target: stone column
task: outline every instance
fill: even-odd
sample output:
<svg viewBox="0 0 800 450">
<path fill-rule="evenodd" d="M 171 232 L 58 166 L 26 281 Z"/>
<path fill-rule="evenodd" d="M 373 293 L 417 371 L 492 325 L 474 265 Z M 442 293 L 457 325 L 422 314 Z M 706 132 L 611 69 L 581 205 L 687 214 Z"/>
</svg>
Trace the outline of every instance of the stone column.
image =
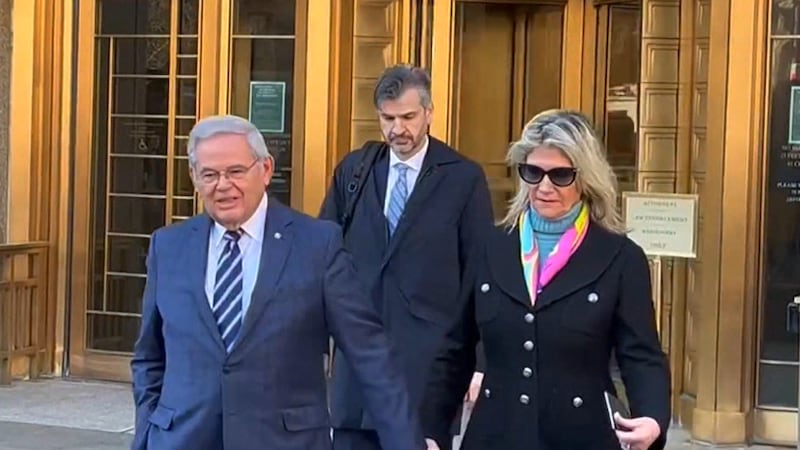
<svg viewBox="0 0 800 450">
<path fill-rule="evenodd" d="M 11 41 L 11 6 L 12 0 L 0 0 L 0 242 L 7 242 L 7 223 L 8 219 L 7 208 L 8 185 L 9 179 L 8 166 L 9 144 L 9 112 L 11 52 L 12 48 Z"/>
<path fill-rule="evenodd" d="M 702 299 L 696 310 L 696 400 L 691 429 L 693 438 L 718 445 L 741 445 L 748 441 L 754 382 L 752 374 L 755 339 L 756 302 L 759 297 L 757 286 L 758 217 L 760 164 L 757 154 L 762 149 L 763 67 L 766 46 L 765 17 L 767 9 L 761 1 L 748 0 L 714 1 L 710 2 L 708 51 L 705 180 L 703 191 L 706 208 L 703 219 L 704 231 L 702 245 L 703 256 Z"/>
</svg>

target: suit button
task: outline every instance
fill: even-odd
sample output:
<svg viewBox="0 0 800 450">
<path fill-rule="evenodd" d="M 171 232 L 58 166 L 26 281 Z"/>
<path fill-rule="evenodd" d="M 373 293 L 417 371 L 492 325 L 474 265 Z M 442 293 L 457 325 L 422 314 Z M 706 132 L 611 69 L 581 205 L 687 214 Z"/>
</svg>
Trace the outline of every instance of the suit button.
<svg viewBox="0 0 800 450">
<path fill-rule="evenodd" d="M 599 297 L 597 293 L 593 292 L 587 296 L 587 300 L 591 303 L 596 303 L 599 299 Z"/>
<path fill-rule="evenodd" d="M 484 395 L 486 398 L 490 398 L 491 396 L 491 392 L 488 388 L 484 390 Z"/>
<path fill-rule="evenodd" d="M 534 345 L 532 341 L 529 340 L 524 342 L 523 346 L 525 350 L 529 351 L 533 350 Z"/>
<path fill-rule="evenodd" d="M 530 399 L 528 395 L 522 394 L 519 399 L 520 403 L 527 405 L 530 401 Z"/>
<path fill-rule="evenodd" d="M 480 288 L 481 292 L 483 293 L 487 293 L 490 289 L 490 285 L 487 283 L 483 283 Z"/>
<path fill-rule="evenodd" d="M 534 315 L 531 313 L 527 313 L 526 315 L 525 313 L 524 320 L 528 323 L 532 323 L 534 320 Z"/>
<path fill-rule="evenodd" d="M 522 372 L 523 376 L 526 378 L 530 378 L 532 375 L 532 369 L 528 367 L 525 367 Z"/>
<path fill-rule="evenodd" d="M 572 403 L 575 408 L 578 408 L 582 406 L 583 404 L 583 399 L 580 397 L 575 397 L 574 399 L 573 397 Z"/>
</svg>

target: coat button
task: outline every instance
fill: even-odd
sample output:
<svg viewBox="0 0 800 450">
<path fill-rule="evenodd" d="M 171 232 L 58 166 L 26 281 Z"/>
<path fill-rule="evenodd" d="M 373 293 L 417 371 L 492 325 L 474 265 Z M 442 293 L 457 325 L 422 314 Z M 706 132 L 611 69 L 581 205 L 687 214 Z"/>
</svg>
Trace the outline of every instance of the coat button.
<svg viewBox="0 0 800 450">
<path fill-rule="evenodd" d="M 530 399 L 528 395 L 522 394 L 519 399 L 520 403 L 527 405 L 530 401 Z"/>
<path fill-rule="evenodd" d="M 528 367 L 525 367 L 522 372 L 524 378 L 530 378 L 532 375 L 532 369 Z"/>
<path fill-rule="evenodd" d="M 480 288 L 481 292 L 483 293 L 487 293 L 490 289 L 490 285 L 487 283 L 483 283 Z"/>
<path fill-rule="evenodd" d="M 484 390 L 484 395 L 486 398 L 490 398 L 491 396 L 491 392 L 488 388 Z"/>
<path fill-rule="evenodd" d="M 523 346 L 525 350 L 530 351 L 532 350 L 534 346 L 533 342 L 529 340 L 524 342 Z"/>
<path fill-rule="evenodd" d="M 580 397 L 575 397 L 574 399 L 573 397 L 572 403 L 575 408 L 578 408 L 582 406 L 583 404 L 583 399 Z"/>
<path fill-rule="evenodd" d="M 595 303 L 598 301 L 599 297 L 597 293 L 593 292 L 587 296 L 587 300 L 591 303 Z"/>
<path fill-rule="evenodd" d="M 528 323 L 532 323 L 534 320 L 534 315 L 531 313 L 527 313 L 526 315 L 525 313 L 524 320 Z"/>
</svg>

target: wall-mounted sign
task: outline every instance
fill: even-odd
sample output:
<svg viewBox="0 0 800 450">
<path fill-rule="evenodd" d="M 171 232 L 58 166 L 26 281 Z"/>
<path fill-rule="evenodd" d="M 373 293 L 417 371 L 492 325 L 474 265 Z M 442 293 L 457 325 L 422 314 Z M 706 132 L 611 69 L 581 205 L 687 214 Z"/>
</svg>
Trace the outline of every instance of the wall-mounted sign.
<svg viewBox="0 0 800 450">
<path fill-rule="evenodd" d="M 629 237 L 644 249 L 645 253 L 650 256 L 665 257 L 696 258 L 696 248 L 697 212 L 698 196 L 694 194 L 667 194 L 636 192 L 623 192 L 624 216 Z"/>
<path fill-rule="evenodd" d="M 286 82 L 264 81 L 251 81 L 250 86 L 249 111 L 249 120 L 263 133 L 284 133 L 285 125 L 285 116 Z"/>
<path fill-rule="evenodd" d="M 791 86 L 790 95 L 789 127 L 788 144 L 800 144 L 800 86 Z"/>
</svg>

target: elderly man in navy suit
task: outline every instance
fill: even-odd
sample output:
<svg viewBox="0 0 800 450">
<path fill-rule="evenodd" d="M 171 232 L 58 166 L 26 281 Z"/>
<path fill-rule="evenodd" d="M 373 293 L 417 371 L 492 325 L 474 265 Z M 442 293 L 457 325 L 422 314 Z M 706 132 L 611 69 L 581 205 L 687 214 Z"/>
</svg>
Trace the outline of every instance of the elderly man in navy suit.
<svg viewBox="0 0 800 450">
<path fill-rule="evenodd" d="M 299 450 L 331 450 L 331 439 L 323 358 L 330 335 L 334 337 L 354 369 L 385 449 L 406 450 L 425 448 L 414 412 L 410 408 L 405 384 L 391 357 L 390 347 L 379 318 L 358 281 L 350 255 L 344 250 L 339 226 L 297 213 L 264 194 L 275 168 L 261 133 L 248 121 L 230 115 L 202 119 L 190 133 L 188 149 L 191 176 L 204 203 L 205 213 L 178 224 L 155 231 L 151 239 L 140 334 L 131 365 L 136 412 L 135 450 L 250 450 L 254 449 Z"/>
</svg>

